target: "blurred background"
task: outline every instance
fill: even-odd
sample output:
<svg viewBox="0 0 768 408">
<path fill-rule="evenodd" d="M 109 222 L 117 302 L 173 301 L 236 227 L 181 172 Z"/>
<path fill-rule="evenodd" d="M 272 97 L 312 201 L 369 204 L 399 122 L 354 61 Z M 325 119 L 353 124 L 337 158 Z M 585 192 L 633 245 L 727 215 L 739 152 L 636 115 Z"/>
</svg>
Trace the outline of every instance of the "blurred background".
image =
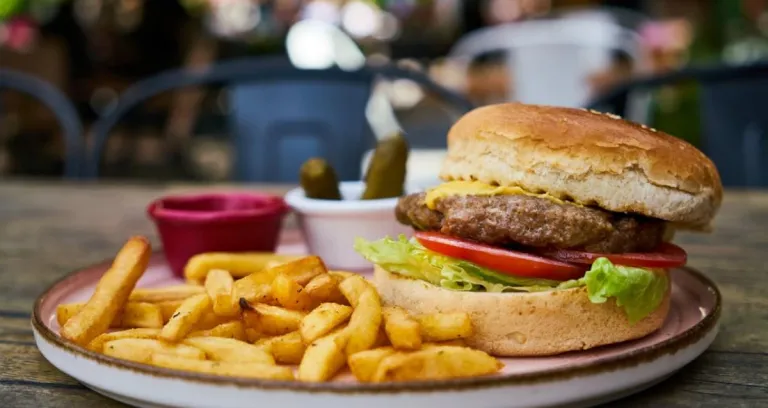
<svg viewBox="0 0 768 408">
<path fill-rule="evenodd" d="M 322 155 L 326 133 L 359 132 L 333 124 L 302 122 L 295 117 L 276 127 L 264 129 L 252 119 L 294 111 L 311 119 L 316 112 L 355 124 L 367 117 L 366 140 L 374 140 L 383 125 L 370 123 L 390 115 L 405 132 L 412 147 L 426 152 L 411 167 L 425 166 L 444 149 L 446 129 L 466 108 L 461 99 L 476 105 L 512 100 L 578 107 L 599 107 L 653 126 L 695 144 L 711 155 L 721 151 L 723 166 L 735 165 L 731 185 L 765 184 L 763 130 L 768 108 L 759 98 L 768 94 L 768 88 L 741 82 L 741 88 L 712 93 L 707 81 L 749 77 L 759 82 L 766 70 L 745 73 L 728 69 L 757 64 L 768 56 L 768 0 L 103 0 L 0 0 L 0 142 L 0 176 L 58 177 L 79 175 L 90 167 L 92 176 L 150 180 L 219 180 L 270 178 L 269 169 L 251 172 L 241 162 L 265 161 L 255 151 L 284 135 L 292 135 L 292 144 L 273 149 L 295 155 L 273 180 L 290 181 L 298 164 L 310 155 Z M 394 66 L 400 74 L 366 76 L 369 104 L 364 111 L 345 85 L 345 71 Z M 331 70 L 332 76 L 311 79 L 332 85 L 303 84 L 303 90 L 259 87 L 260 81 L 272 86 L 296 79 L 293 70 Z M 706 109 L 715 109 L 725 119 L 711 124 Z M 350 154 L 373 145 L 356 146 L 360 139 L 356 134 Z M 242 61 L 217 72 L 218 62 Z M 260 146 L 248 141 L 249 134 L 259 134 Z M 684 72 L 691 67 L 708 67 L 707 72 Z M 750 109 L 755 111 L 749 118 L 736 117 Z M 343 138 L 334 151 L 346 149 Z M 683 71 L 677 79 L 664 77 Z M 634 85 L 650 78 L 657 82 Z"/>
</svg>

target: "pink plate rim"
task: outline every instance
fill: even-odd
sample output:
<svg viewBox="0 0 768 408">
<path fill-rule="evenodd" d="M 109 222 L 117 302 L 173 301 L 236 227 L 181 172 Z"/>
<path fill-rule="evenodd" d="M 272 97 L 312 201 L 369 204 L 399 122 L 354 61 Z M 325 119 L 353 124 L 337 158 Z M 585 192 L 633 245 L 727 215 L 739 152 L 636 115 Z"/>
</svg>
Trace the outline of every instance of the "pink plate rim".
<svg viewBox="0 0 768 408">
<path fill-rule="evenodd" d="M 97 353 L 63 339 L 46 325 L 41 314 L 42 305 L 46 298 L 60 287 L 78 279 L 82 274 L 95 273 L 112 264 L 110 259 L 70 273 L 52 284 L 35 302 L 31 322 L 35 331 L 50 344 L 64 351 L 104 365 L 131 370 L 141 374 L 178 379 L 215 385 L 226 385 L 241 388 L 251 388 L 319 393 L 353 394 L 360 393 L 371 394 L 422 391 L 440 391 L 474 389 L 548 382 L 601 373 L 638 365 L 675 352 L 698 341 L 716 327 L 721 313 L 722 298 L 719 290 L 713 281 L 700 272 L 690 267 L 676 268 L 696 279 L 714 295 L 714 307 L 692 327 L 663 341 L 622 354 L 565 367 L 560 367 L 533 373 L 519 373 L 480 377 L 395 383 L 342 383 L 338 382 L 316 383 L 224 377 L 163 368 L 122 360 Z M 165 255 L 157 250 L 152 257 L 152 264 L 165 263 Z"/>
</svg>

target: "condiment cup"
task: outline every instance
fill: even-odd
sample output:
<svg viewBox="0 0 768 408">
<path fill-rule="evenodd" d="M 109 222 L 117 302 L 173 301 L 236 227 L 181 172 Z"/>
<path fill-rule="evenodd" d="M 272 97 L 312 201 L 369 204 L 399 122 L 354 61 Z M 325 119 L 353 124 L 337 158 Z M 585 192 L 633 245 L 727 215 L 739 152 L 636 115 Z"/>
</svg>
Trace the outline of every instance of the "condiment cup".
<svg viewBox="0 0 768 408">
<path fill-rule="evenodd" d="M 365 189 L 364 181 L 340 182 L 341 200 L 324 200 L 307 198 L 302 188 L 296 188 L 286 194 L 285 199 L 288 204 L 296 213 L 310 252 L 321 257 L 329 268 L 356 271 L 364 271 L 372 268 L 372 264 L 355 252 L 353 247 L 355 239 L 359 237 L 369 240 L 381 239 L 386 236 L 394 237 L 400 234 L 410 235 L 411 229 L 398 223 L 395 216 L 395 208 L 399 198 L 393 198 L 370 200 L 359 200 Z"/>
<path fill-rule="evenodd" d="M 267 194 L 235 192 L 237 193 L 215 193 L 181 196 L 167 196 L 153 201 L 147 208 L 148 215 L 154 221 L 162 242 L 167 259 L 174 273 L 181 277 L 188 260 L 195 255 L 207 252 L 274 252 L 277 246 L 283 219 L 289 208 L 281 197 Z"/>
</svg>

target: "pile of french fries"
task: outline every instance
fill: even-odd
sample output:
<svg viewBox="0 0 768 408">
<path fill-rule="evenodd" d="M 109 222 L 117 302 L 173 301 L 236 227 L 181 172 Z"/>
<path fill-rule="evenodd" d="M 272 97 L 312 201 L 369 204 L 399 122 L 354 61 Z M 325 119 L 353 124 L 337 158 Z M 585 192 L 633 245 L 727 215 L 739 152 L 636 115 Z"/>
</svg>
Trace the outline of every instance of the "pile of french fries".
<svg viewBox="0 0 768 408">
<path fill-rule="evenodd" d="M 62 304 L 57 307 L 57 317 L 63 337 L 88 349 L 114 357 L 161 367 L 226 376 L 317 382 L 332 380 L 346 365 L 359 382 L 376 382 L 438 379 L 485 375 L 497 372 L 503 366 L 498 360 L 483 352 L 465 346 L 463 339 L 474 334 L 470 318 L 466 313 L 443 313 L 412 315 L 400 308 L 382 306 L 378 292 L 366 279 L 353 273 L 328 270 L 317 256 L 292 256 L 257 253 L 210 253 L 197 255 L 189 261 L 184 272 L 188 284 L 161 288 L 134 288 L 149 262 L 151 247 L 144 237 L 133 237 L 125 244 L 87 302 L 80 304 Z"/>
</svg>

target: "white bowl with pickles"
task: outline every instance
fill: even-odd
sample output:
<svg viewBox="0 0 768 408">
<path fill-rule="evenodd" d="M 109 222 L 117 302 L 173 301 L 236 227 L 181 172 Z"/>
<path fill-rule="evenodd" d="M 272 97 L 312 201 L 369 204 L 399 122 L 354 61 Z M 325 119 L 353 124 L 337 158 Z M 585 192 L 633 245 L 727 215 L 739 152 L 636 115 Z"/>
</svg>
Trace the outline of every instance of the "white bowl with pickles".
<svg viewBox="0 0 768 408">
<path fill-rule="evenodd" d="M 373 265 L 354 250 L 354 243 L 357 237 L 371 240 L 386 236 L 396 237 L 401 234 L 410 234 L 410 229 L 396 221 L 395 210 L 399 197 L 407 193 L 416 192 L 405 187 L 409 151 L 407 142 L 400 132 L 379 141 L 364 172 L 364 180 L 339 182 L 333 167 L 322 158 L 313 158 L 304 163 L 300 171 L 301 186 L 287 193 L 284 199 L 297 215 L 309 252 L 322 257 L 330 268 L 360 271 L 370 270 Z"/>
<path fill-rule="evenodd" d="M 378 239 L 384 236 L 396 237 L 401 234 L 411 235 L 411 229 L 397 222 L 395 215 L 395 209 L 399 197 L 376 199 L 362 199 L 367 185 L 364 181 L 349 181 L 338 183 L 340 199 L 321 199 L 308 197 L 303 188 L 295 188 L 286 194 L 285 200 L 297 215 L 309 252 L 322 257 L 330 268 L 359 271 L 372 269 L 371 263 L 358 254 L 353 247 L 355 239 L 359 237 L 370 240 Z"/>
</svg>

